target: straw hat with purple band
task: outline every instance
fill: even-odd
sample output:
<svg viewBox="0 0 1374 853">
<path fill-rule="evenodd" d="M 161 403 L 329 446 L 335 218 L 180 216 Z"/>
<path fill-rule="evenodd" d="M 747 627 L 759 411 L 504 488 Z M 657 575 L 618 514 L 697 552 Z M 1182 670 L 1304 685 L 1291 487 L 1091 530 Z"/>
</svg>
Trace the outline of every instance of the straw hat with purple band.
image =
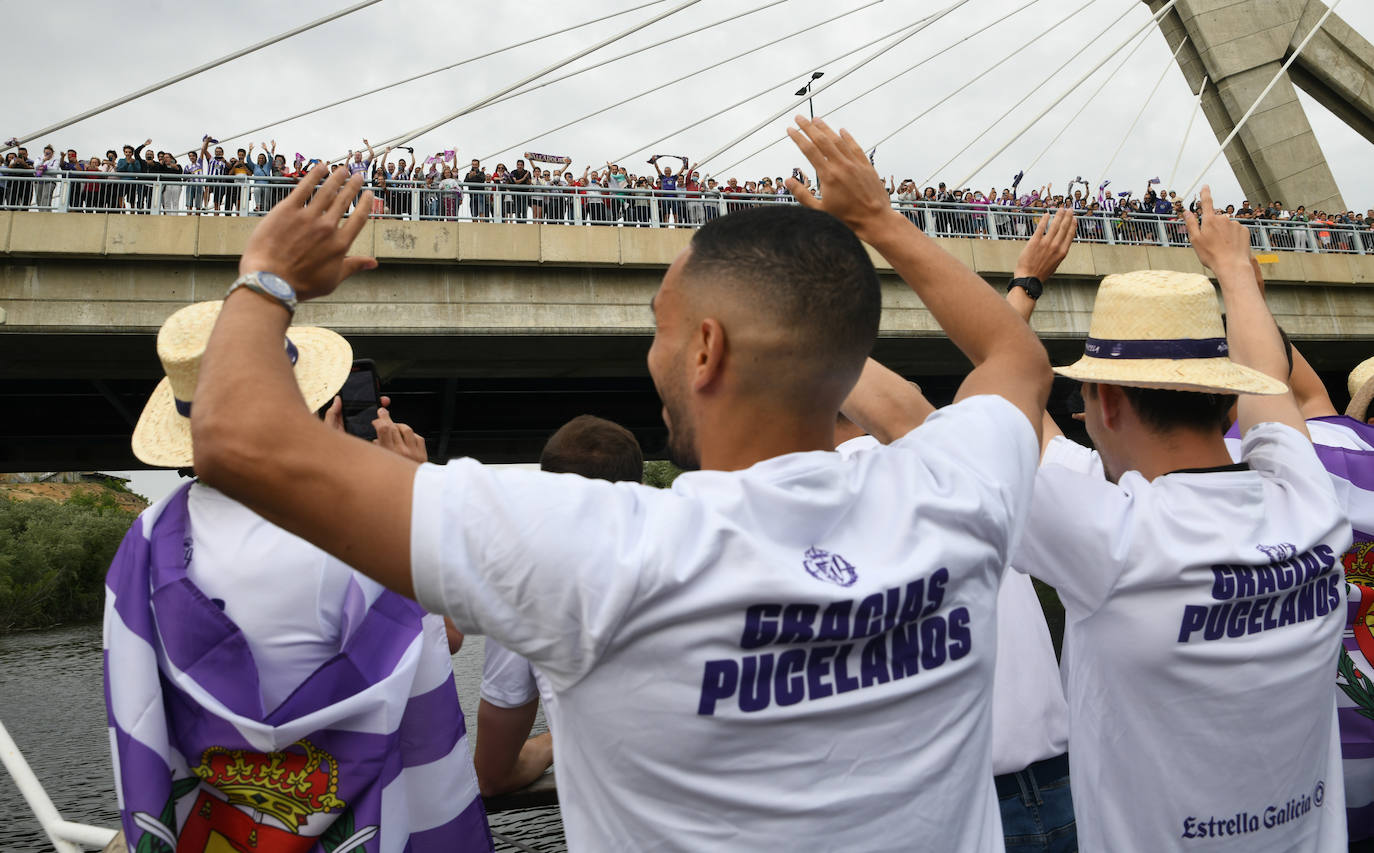
<svg viewBox="0 0 1374 853">
<path fill-rule="evenodd" d="M 148 465 L 171 468 L 190 467 L 193 462 L 190 417 L 202 357 L 223 302 L 213 301 L 194 304 L 181 309 L 169 317 L 158 332 L 157 351 L 166 376 L 155 389 L 141 415 L 132 438 L 134 456 Z M 324 328 L 299 326 L 291 328 L 284 343 L 285 355 L 293 364 L 296 378 L 308 408 L 314 412 L 329 402 L 343 385 L 350 371 L 353 357 L 351 346 L 339 335 Z"/>
<path fill-rule="evenodd" d="M 1348 378 L 1348 389 L 1351 397 L 1351 401 L 1346 411 L 1347 416 L 1363 421 L 1367 420 L 1370 416 L 1370 407 L 1371 401 L 1374 397 L 1374 356 L 1362 362 L 1353 369 Z"/>
<path fill-rule="evenodd" d="M 1287 386 L 1281 381 L 1230 360 L 1215 289 L 1206 276 L 1168 271 L 1140 271 L 1104 277 L 1097 295 L 1083 357 L 1073 365 L 1055 369 L 1061 375 L 1084 382 L 1207 393 L 1275 395 L 1285 393 Z"/>
</svg>

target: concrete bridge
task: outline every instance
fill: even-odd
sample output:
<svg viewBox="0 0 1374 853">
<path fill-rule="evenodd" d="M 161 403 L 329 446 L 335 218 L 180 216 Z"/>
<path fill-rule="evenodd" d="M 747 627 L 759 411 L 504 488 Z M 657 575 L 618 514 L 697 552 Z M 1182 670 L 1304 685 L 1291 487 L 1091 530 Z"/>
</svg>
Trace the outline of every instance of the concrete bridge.
<svg viewBox="0 0 1374 853">
<path fill-rule="evenodd" d="M 378 361 L 399 415 L 428 437 L 434 458 L 466 454 L 488 461 L 530 461 L 551 430 L 578 413 L 600 414 L 628 425 L 651 454 L 665 443 L 658 404 L 643 361 L 654 329 L 648 303 L 666 267 L 690 239 L 691 230 L 611 228 L 380 220 L 367 224 L 354 251 L 376 255 L 382 268 L 351 281 L 330 299 L 301 306 L 297 322 L 325 325 L 348 336 L 358 355 Z M 256 219 L 78 214 L 0 213 L 0 402 L 8 416 L 0 430 L 0 471 L 138 467 L 127 450 L 133 422 L 161 372 L 153 347 L 156 329 L 170 313 L 191 302 L 219 298 L 236 273 L 236 262 Z M 1340 397 L 1348 367 L 1374 351 L 1374 256 L 1286 253 L 1266 268 L 1271 308 Z M 1097 282 L 1103 275 L 1145 268 L 1203 271 L 1190 250 L 1174 248 L 1077 244 L 1038 308 L 1034 323 L 1059 364 L 1081 352 Z M 968 366 L 905 285 L 876 256 L 883 279 L 885 308 L 877 357 L 920 383 L 937 402 L 950 396 Z M 953 238 L 942 245 L 998 286 L 1009 277 L 1023 242 Z"/>
</svg>

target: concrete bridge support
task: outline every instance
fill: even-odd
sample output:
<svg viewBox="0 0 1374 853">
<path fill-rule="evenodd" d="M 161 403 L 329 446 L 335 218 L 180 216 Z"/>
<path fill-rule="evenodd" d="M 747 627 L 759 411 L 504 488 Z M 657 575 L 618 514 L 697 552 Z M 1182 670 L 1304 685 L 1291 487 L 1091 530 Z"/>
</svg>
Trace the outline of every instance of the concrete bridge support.
<svg viewBox="0 0 1374 853">
<path fill-rule="evenodd" d="M 1374 47 L 1334 14 L 1323 26 L 1225 153 L 1246 195 L 1256 204 L 1280 200 L 1293 208 L 1302 203 L 1310 209 L 1343 210 L 1347 208 L 1297 95 L 1298 86 L 1374 143 Z M 1190 87 L 1196 92 L 1205 75 L 1210 81 L 1203 97 L 1203 109 L 1219 141 L 1224 140 L 1328 8 L 1322 0 L 1181 0 L 1159 23 L 1172 49 L 1187 35 L 1189 42 L 1177 56 Z M 1156 13 L 1168 0 L 1143 0 Z"/>
</svg>

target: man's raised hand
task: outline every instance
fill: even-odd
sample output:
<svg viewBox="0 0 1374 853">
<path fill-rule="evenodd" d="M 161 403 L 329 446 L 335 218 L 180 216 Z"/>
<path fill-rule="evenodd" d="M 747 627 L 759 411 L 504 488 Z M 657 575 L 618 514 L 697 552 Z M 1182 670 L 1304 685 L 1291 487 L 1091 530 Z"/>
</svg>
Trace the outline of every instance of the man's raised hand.
<svg viewBox="0 0 1374 853">
<path fill-rule="evenodd" d="M 1209 185 L 1202 188 L 1202 222 L 1190 211 L 1183 211 L 1182 216 L 1191 243 L 1200 261 L 1219 276 L 1235 267 L 1242 267 L 1249 271 L 1251 267 L 1250 258 L 1251 247 L 1249 230 L 1241 223 L 1231 219 L 1226 214 L 1216 214 Z"/>
<path fill-rule="evenodd" d="M 1076 217 L 1069 208 L 1061 208 L 1051 216 L 1047 214 L 1041 217 L 1034 234 L 1018 258 L 1014 274 L 1016 278 L 1033 277 L 1044 283 L 1051 278 L 1067 255 L 1076 233 Z"/>
<path fill-rule="evenodd" d="M 364 182 L 361 173 L 345 180 L 347 170 L 339 169 L 331 174 L 322 164 L 312 168 L 286 199 L 274 207 L 252 233 L 238 267 L 241 274 L 263 271 L 274 273 L 289 282 L 301 300 L 329 295 L 345 279 L 356 272 L 376 267 L 376 261 L 369 257 L 345 257 L 366 221 L 372 205 L 372 191 L 364 191 L 351 216 L 344 218 L 350 204 Z"/>
<path fill-rule="evenodd" d="M 803 183 L 795 178 L 788 178 L 785 183 L 787 188 L 802 205 L 834 215 L 851 228 L 860 238 L 872 243 L 870 236 L 875 228 L 892 218 L 906 222 L 892 207 L 884 184 L 864 151 L 847 131 L 841 130 L 837 135 L 822 119 L 812 121 L 798 115 L 795 119 L 797 127 L 788 129 L 787 133 L 815 168 L 818 182 L 825 190 L 824 198 L 820 199 Z"/>
</svg>

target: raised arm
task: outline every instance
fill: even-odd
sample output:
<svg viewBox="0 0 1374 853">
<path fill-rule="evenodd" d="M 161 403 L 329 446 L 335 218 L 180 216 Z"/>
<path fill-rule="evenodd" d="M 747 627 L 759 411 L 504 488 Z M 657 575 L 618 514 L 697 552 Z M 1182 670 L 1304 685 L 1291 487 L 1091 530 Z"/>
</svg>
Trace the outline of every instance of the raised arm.
<svg viewBox="0 0 1374 853">
<path fill-rule="evenodd" d="M 1292 356 L 1292 368 L 1289 375 L 1288 383 L 1304 419 L 1335 416 L 1339 414 L 1331 400 L 1326 387 L 1310 364 L 1295 345 L 1290 341 L 1289 346 Z M 1251 256 L 1251 266 L 1262 296 L 1266 295 L 1266 285 L 1260 264 Z"/>
<path fill-rule="evenodd" d="M 836 215 L 892 264 L 894 270 L 911 286 L 952 341 L 977 365 L 960 386 L 956 400 L 983 393 L 1002 396 L 1022 411 L 1033 426 L 1038 440 L 1052 377 L 1046 350 L 1022 319 L 982 279 L 942 249 L 890 205 L 881 180 L 863 150 L 847 132 L 834 133 L 823 120 L 810 121 L 798 115 L 797 128 L 787 132 L 817 170 L 818 179 L 826 189 L 825 199 L 818 199 L 797 180 L 789 177 L 787 187 L 801 204 Z"/>
<path fill-rule="evenodd" d="M 924 396 L 920 388 L 871 358 L 866 362 L 859 380 L 842 405 L 841 412 L 882 443 L 887 444 L 903 436 L 920 425 L 936 409 Z"/>
<path fill-rule="evenodd" d="M 411 489 L 417 462 L 330 429 L 306 408 L 282 346 L 292 316 L 279 301 L 242 287 L 227 297 L 204 356 L 191 418 L 196 471 L 204 481 L 240 501 L 266 519 L 310 541 L 400 593 L 412 595 L 410 548 Z M 241 272 L 271 271 L 289 282 L 302 300 L 327 295 L 349 274 L 376 266 L 372 258 L 344 258 L 372 208 L 369 191 L 340 228 L 345 211 L 362 186 L 361 174 L 345 182 L 346 169 L 331 174 L 319 165 L 263 219 L 250 238 L 239 266 Z"/>
<path fill-rule="evenodd" d="M 1190 212 L 1184 212 L 1183 219 L 1197 257 L 1217 276 L 1227 313 L 1227 340 L 1230 357 L 1236 363 L 1259 371 L 1280 381 L 1288 378 L 1288 363 L 1278 330 L 1261 293 L 1251 261 L 1249 232 L 1244 225 L 1216 213 L 1209 187 L 1204 186 L 1202 193 L 1203 212 L 1201 222 Z M 1242 436 L 1253 426 L 1262 422 L 1278 422 L 1292 427 L 1307 436 L 1306 424 L 1291 390 L 1278 395 L 1240 395 L 1238 403 L 1238 422 Z"/>
<path fill-rule="evenodd" d="M 368 163 L 370 164 L 375 158 L 375 153 L 370 143 L 366 138 L 363 141 L 367 149 L 368 153 Z M 387 150 L 390 151 L 389 147 Z"/>
<path fill-rule="evenodd" d="M 210 135 L 205 135 L 202 140 L 201 157 L 201 161 L 202 163 L 209 158 L 209 152 L 208 150 L 210 142 Z"/>
</svg>

